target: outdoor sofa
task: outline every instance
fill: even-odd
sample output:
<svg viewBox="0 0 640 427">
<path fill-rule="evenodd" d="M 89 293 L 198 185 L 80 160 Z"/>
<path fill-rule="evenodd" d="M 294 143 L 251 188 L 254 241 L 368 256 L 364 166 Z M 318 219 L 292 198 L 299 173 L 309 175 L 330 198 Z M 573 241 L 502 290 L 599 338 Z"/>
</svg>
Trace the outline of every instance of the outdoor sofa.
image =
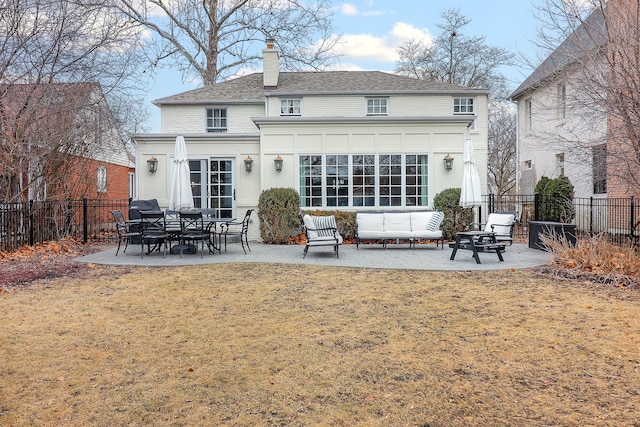
<svg viewBox="0 0 640 427">
<path fill-rule="evenodd" d="M 381 240 L 384 248 L 388 240 L 409 240 L 411 247 L 415 247 L 416 241 L 421 240 L 435 241 L 437 245 L 444 247 L 442 226 L 444 218 L 444 213 L 440 211 L 417 211 L 413 212 L 383 212 L 379 213 L 363 212 L 356 212 L 357 229 L 356 234 L 356 245 L 358 250 L 361 241 L 368 240 Z"/>
</svg>

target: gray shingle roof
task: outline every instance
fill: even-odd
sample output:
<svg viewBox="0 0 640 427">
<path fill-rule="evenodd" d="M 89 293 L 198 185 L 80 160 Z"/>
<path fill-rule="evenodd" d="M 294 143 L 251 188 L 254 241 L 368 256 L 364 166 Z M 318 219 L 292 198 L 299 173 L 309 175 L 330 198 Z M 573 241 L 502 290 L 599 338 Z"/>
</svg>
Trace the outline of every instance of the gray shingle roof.
<svg viewBox="0 0 640 427">
<path fill-rule="evenodd" d="M 516 99 L 520 97 L 530 90 L 540 87 L 546 82 L 552 79 L 560 72 L 565 69 L 570 65 L 581 59 L 586 54 L 606 45 L 606 38 L 607 34 L 605 22 L 601 9 L 596 9 L 574 32 L 561 43 L 559 47 L 548 56 L 523 82 L 518 88 L 516 88 L 509 98 Z"/>
<path fill-rule="evenodd" d="M 286 95 L 341 94 L 368 94 L 373 95 L 415 93 L 474 93 L 487 94 L 486 90 L 470 88 L 432 81 L 428 81 L 376 71 L 325 71 L 321 72 L 280 72 L 277 88 L 263 88 L 263 73 L 255 73 L 212 85 L 163 98 L 154 101 L 155 105 L 172 104 L 184 104 L 222 101 L 227 102 L 263 102 L 264 96 L 273 95 L 281 96 Z"/>
</svg>

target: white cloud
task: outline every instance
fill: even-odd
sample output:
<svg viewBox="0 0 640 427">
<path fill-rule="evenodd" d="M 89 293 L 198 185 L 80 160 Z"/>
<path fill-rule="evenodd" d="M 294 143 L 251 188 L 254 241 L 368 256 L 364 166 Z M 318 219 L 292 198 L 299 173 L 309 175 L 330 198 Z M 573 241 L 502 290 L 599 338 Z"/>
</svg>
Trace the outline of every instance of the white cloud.
<svg viewBox="0 0 640 427">
<path fill-rule="evenodd" d="M 364 62 L 375 62 L 378 69 L 380 63 L 388 63 L 391 65 L 385 68 L 393 68 L 398 59 L 397 49 L 403 42 L 412 39 L 416 39 L 428 44 L 432 42 L 432 37 L 427 29 L 420 29 L 398 21 L 388 33 L 381 36 L 377 36 L 370 34 L 343 34 L 339 42 L 335 48 L 335 52 L 339 55 L 342 64 L 341 69 L 345 69 L 346 64 L 360 64 Z M 362 65 L 353 65 L 357 67 L 362 67 Z"/>
<path fill-rule="evenodd" d="M 349 3 L 345 3 L 342 7 L 340 12 L 344 15 L 351 16 L 357 16 L 359 13 L 357 7 Z"/>
</svg>

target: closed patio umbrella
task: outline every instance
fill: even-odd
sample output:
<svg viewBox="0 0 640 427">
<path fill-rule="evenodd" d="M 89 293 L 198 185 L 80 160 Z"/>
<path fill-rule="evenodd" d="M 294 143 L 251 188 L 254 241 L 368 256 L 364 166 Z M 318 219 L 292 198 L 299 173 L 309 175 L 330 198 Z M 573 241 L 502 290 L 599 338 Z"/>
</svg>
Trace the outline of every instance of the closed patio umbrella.
<svg viewBox="0 0 640 427">
<path fill-rule="evenodd" d="M 190 180 L 190 172 L 185 141 L 183 136 L 178 136 L 175 143 L 174 164 L 173 172 L 171 180 L 171 186 L 169 202 L 169 210 L 177 210 L 193 208 L 193 198 Z"/>
<path fill-rule="evenodd" d="M 459 204 L 463 207 L 470 208 L 481 205 L 481 191 L 480 178 L 475 165 L 474 152 L 472 141 L 467 139 L 464 146 L 463 157 L 464 166 L 463 167 L 463 177 Z"/>
</svg>

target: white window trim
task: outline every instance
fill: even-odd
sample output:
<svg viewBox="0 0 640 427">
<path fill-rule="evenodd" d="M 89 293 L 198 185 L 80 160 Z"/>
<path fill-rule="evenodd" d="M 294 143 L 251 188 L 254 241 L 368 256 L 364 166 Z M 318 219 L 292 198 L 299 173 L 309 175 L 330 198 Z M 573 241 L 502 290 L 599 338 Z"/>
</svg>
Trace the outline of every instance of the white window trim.
<svg viewBox="0 0 640 427">
<path fill-rule="evenodd" d="M 301 197 L 301 207 L 308 208 L 339 209 L 364 209 L 429 207 L 430 188 L 430 162 L 432 157 L 430 153 L 407 152 L 390 154 L 378 153 L 305 154 L 299 154 L 298 159 L 305 157 L 321 157 L 321 163 L 312 167 L 321 169 L 321 174 L 304 175 L 300 163 L 298 180 Z M 357 196 L 360 197 L 371 197 L 375 200 L 373 205 L 363 204 L 355 204 L 354 189 L 359 186 L 354 185 L 353 162 L 354 156 L 374 156 L 373 167 L 375 171 L 373 175 L 366 175 L 374 178 L 374 194 L 367 196 Z M 345 182 L 338 185 L 348 187 L 348 195 L 342 196 L 333 194 L 329 196 L 327 179 L 336 176 L 327 172 L 327 167 L 334 167 L 327 164 L 327 156 L 348 156 L 347 164 L 341 164 L 348 169 Z M 382 176 L 380 172 L 381 162 L 381 156 L 397 156 L 401 156 L 400 174 L 395 176 L 401 177 L 401 184 L 389 184 L 381 185 L 380 180 Z M 426 163 L 419 164 L 427 169 L 424 171 L 425 181 L 421 184 L 407 185 L 407 178 L 422 175 L 419 173 L 407 175 L 407 156 L 426 156 Z M 303 185 L 303 177 L 321 177 L 321 185 Z M 346 196 L 348 200 L 347 205 L 327 204 L 328 200 Z M 380 204 L 381 200 L 386 197 L 391 199 L 396 198 L 402 202 L 398 205 L 394 204 Z M 424 188 L 425 194 L 407 194 L 407 188 Z M 321 199 L 321 205 L 306 205 L 305 201 L 308 197 L 312 199 Z M 381 188 L 389 189 L 400 188 L 401 193 L 382 194 Z M 321 194 L 307 195 L 306 189 L 320 188 Z M 408 203 L 408 199 L 424 199 L 423 203 Z M 371 184 L 362 184 L 366 187 L 371 188 Z M 383 177 L 392 177 L 391 173 Z"/>
<path fill-rule="evenodd" d="M 302 99 L 300 98 L 296 98 L 290 97 L 292 98 L 280 98 L 280 116 L 301 116 L 302 114 Z M 290 112 L 283 112 L 283 102 L 292 102 L 295 104 L 295 101 L 297 101 L 297 107 L 298 111 L 296 112 L 288 113 Z M 295 110 L 295 105 L 294 105 L 290 106 Z"/>
<path fill-rule="evenodd" d="M 224 133 L 228 131 L 228 108 L 225 106 L 213 106 L 209 107 L 205 107 L 205 131 L 209 133 Z M 215 127 L 215 120 L 216 118 L 214 112 L 217 110 L 224 111 L 225 113 L 224 122 L 225 120 L 225 126 Z M 208 114 L 211 109 L 213 115 L 211 118 L 213 126 L 209 127 L 208 124 L 209 116 Z"/>
<path fill-rule="evenodd" d="M 107 168 L 104 166 L 98 166 L 97 171 L 97 191 L 100 193 L 106 193 L 107 191 Z"/>
<path fill-rule="evenodd" d="M 366 116 L 389 116 L 389 106 L 390 102 L 388 97 L 366 97 L 365 108 L 365 112 Z M 384 102 L 384 112 L 380 112 L 378 113 L 369 111 L 369 101 L 373 101 L 374 105 L 372 106 L 375 111 L 375 101 L 381 101 L 379 106 L 382 111 L 382 105 Z"/>
<path fill-rule="evenodd" d="M 475 115 L 476 101 L 476 97 L 465 97 L 459 96 L 461 97 L 453 97 L 453 115 Z M 465 100 L 464 106 L 461 102 L 458 106 L 459 109 L 464 108 L 466 111 L 456 111 L 456 101 L 460 101 Z M 469 104 L 468 101 L 472 101 Z"/>
</svg>

